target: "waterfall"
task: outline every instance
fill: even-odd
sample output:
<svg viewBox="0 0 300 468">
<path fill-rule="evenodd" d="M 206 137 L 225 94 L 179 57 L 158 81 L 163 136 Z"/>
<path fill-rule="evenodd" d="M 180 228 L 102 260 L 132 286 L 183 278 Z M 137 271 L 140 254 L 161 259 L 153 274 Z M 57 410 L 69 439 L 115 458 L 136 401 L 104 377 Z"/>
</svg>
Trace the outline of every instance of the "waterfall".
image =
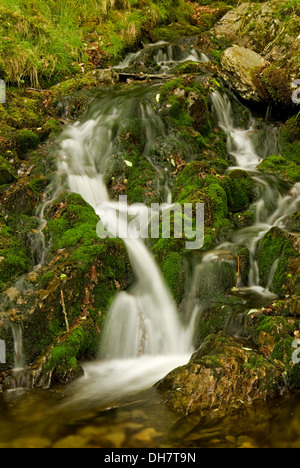
<svg viewBox="0 0 300 468">
<path fill-rule="evenodd" d="M 20 323 L 13 323 L 12 321 L 11 326 L 13 335 L 14 343 L 14 369 L 18 370 L 23 369 L 25 365 L 23 353 L 23 335 L 22 324 Z"/>
<path fill-rule="evenodd" d="M 287 184 L 279 181 L 275 176 L 269 175 L 264 175 L 258 172 L 257 167 L 260 162 L 260 159 L 253 146 L 250 139 L 250 135 L 255 128 L 253 119 L 248 130 L 237 129 L 234 123 L 233 111 L 231 103 L 227 95 L 216 91 L 212 94 L 212 104 L 218 120 L 219 125 L 227 136 L 227 142 L 228 152 L 235 157 L 238 168 L 249 171 L 260 188 L 260 198 L 254 205 L 256 216 L 256 221 L 254 225 L 237 231 L 233 236 L 232 243 L 226 243 L 222 246 L 228 248 L 233 245 L 245 245 L 249 248 L 250 260 L 249 287 L 258 291 L 265 295 L 270 295 L 270 292 L 278 261 L 274 263 L 266 289 L 260 288 L 260 283 L 259 270 L 257 260 L 257 249 L 260 241 L 263 237 L 271 228 L 276 226 L 284 229 L 284 218 L 298 210 L 300 201 L 300 183 L 296 183 L 289 191 Z"/>
<path fill-rule="evenodd" d="M 135 53 L 130 53 L 121 63 L 114 67 L 118 72 L 128 68 L 137 63 L 139 65 L 144 66 L 150 58 L 151 64 L 157 66 L 155 73 L 167 73 L 179 64 L 189 61 L 200 63 L 208 62 L 209 58 L 203 53 L 193 47 L 189 46 L 184 47 L 179 44 L 172 43 L 160 41 L 153 44 L 149 44 L 143 49 Z"/>
<path fill-rule="evenodd" d="M 130 237 L 124 240 L 136 281 L 129 291 L 118 293 L 110 309 L 102 336 L 100 348 L 100 361 L 85 366 L 86 377 L 78 385 L 85 385 L 88 378 L 89 392 L 93 387 L 96 394 L 103 400 L 106 394 L 109 399 L 118 388 L 118 395 L 137 389 L 149 387 L 174 368 L 187 362 L 193 350 L 193 339 L 194 325 L 191 319 L 189 326 L 184 326 L 179 319 L 176 306 L 164 282 L 152 255 L 142 239 Z M 118 143 L 113 135 L 117 134 L 115 127 L 130 114 L 130 96 L 117 94 L 115 100 L 111 95 L 109 100 L 104 96 L 92 117 L 84 122 L 75 124 L 66 130 L 61 145 L 61 153 L 59 165 L 59 176 L 61 181 L 65 181 L 71 191 L 80 194 L 95 210 L 105 225 L 106 216 L 114 215 L 114 210 L 128 210 L 127 206 L 120 207 L 118 203 L 110 201 L 104 180 L 104 176 L 106 164 L 116 151 Z M 145 142 L 143 156 L 147 158 L 149 143 L 156 133 L 164 134 L 164 126 L 151 107 L 141 100 L 139 112 L 145 126 Z M 140 90 L 134 90 L 131 99 L 135 98 L 135 93 Z"/>
<path fill-rule="evenodd" d="M 258 155 L 257 155 L 249 137 L 250 133 L 254 131 L 252 124 L 249 129 L 245 130 L 235 127 L 234 122 L 232 106 L 228 96 L 217 91 L 215 91 L 211 96 L 214 109 L 216 113 L 219 125 L 227 136 L 227 141 L 228 153 L 232 155 L 235 159 L 239 168 L 242 168 L 247 170 L 254 169 L 258 166 L 260 159 Z"/>
</svg>

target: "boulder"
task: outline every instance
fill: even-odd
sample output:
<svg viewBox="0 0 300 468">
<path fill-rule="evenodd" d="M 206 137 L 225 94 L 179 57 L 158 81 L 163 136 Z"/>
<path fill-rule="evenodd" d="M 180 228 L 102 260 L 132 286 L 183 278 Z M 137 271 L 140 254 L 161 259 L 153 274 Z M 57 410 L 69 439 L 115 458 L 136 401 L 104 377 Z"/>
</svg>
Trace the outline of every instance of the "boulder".
<svg viewBox="0 0 300 468">
<path fill-rule="evenodd" d="M 116 84 L 119 80 L 119 76 L 114 70 L 110 69 L 98 69 L 93 72 L 93 74 L 95 77 L 99 84 L 104 84 L 111 85 Z"/>
<path fill-rule="evenodd" d="M 289 107 L 293 105 L 292 96 L 295 91 L 295 80 L 299 78 L 299 68 L 300 64 L 299 51 L 300 38 L 299 34 L 300 26 L 300 7 L 294 2 L 287 2 L 283 0 L 272 0 L 261 3 L 244 3 L 227 13 L 211 31 L 219 39 L 225 39 L 233 44 L 251 49 L 269 61 L 272 65 L 263 72 L 262 80 L 274 103 L 280 106 Z"/>
<path fill-rule="evenodd" d="M 214 335 L 209 335 L 197 352 L 193 356 L 188 364 L 174 370 L 158 383 L 156 387 L 165 397 L 167 406 L 172 410 L 182 415 L 195 414 L 202 414 L 206 411 L 218 410 L 220 415 L 225 413 L 230 408 L 236 408 L 248 402 L 263 401 L 268 397 L 274 396 L 283 391 L 284 371 L 284 365 L 275 365 L 252 349 L 246 347 L 236 339 L 222 332 Z"/>
<path fill-rule="evenodd" d="M 269 64 L 263 57 L 249 49 L 242 47 L 230 47 L 222 54 L 221 61 L 222 70 L 225 78 L 237 93 L 245 100 L 255 102 L 261 102 L 268 98 L 268 93 L 260 81 L 259 76 L 260 72 L 265 68 L 269 66 Z"/>
</svg>

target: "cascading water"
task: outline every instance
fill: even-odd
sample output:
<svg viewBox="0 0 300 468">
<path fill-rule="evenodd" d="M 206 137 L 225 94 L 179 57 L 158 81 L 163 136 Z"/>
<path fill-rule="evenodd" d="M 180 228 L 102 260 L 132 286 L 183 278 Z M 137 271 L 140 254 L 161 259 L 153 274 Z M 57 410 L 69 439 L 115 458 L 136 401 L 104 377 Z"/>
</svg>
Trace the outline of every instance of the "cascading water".
<svg viewBox="0 0 300 468">
<path fill-rule="evenodd" d="M 228 96 L 217 91 L 212 94 L 212 103 L 219 122 L 220 126 L 227 135 L 228 152 L 235 158 L 238 168 L 249 171 L 260 189 L 260 197 L 254 206 L 255 211 L 256 221 L 254 225 L 240 230 L 234 233 L 230 242 L 226 242 L 219 247 L 219 249 L 230 249 L 234 245 L 245 245 L 249 248 L 250 256 L 250 264 L 249 287 L 265 295 L 269 295 L 272 288 L 272 284 L 278 261 L 274 263 L 270 273 L 267 288 L 261 288 L 257 260 L 257 249 L 259 242 L 268 231 L 275 226 L 285 229 L 284 220 L 287 216 L 295 212 L 299 209 L 300 197 L 300 184 L 296 183 L 294 187 L 290 188 L 286 183 L 280 181 L 274 176 L 268 175 L 264 175 L 257 170 L 260 159 L 255 150 L 250 138 L 251 133 L 255 128 L 255 121 L 251 118 L 250 128 L 246 131 L 235 127 L 232 106 Z"/>
<path fill-rule="evenodd" d="M 104 331 L 101 346 L 102 361 L 85 366 L 86 378 L 77 383 L 86 387 L 88 378 L 89 401 L 100 394 L 102 402 L 105 397 L 111 398 L 114 393 L 118 395 L 150 386 L 174 368 L 187 362 L 193 349 L 193 319 L 187 328 L 180 322 L 175 305 L 163 281 L 158 268 L 150 252 L 142 239 L 130 237 L 124 239 L 136 280 L 129 292 L 120 292 L 111 307 Z M 143 157 L 147 158 L 150 143 L 156 135 L 164 135 L 164 124 L 145 100 L 145 87 L 125 94 L 118 92 L 113 96 L 103 96 L 92 118 L 68 128 L 65 133 L 61 146 L 61 159 L 59 165 L 59 174 L 62 181 L 66 179 L 69 189 L 79 194 L 93 207 L 100 217 L 112 215 L 121 208 L 126 211 L 129 207 L 110 201 L 104 181 L 104 176 L 106 165 L 116 152 L 118 144 L 117 128 L 130 114 L 134 101 L 135 109 L 143 122 L 145 130 L 145 140 Z M 136 99 L 138 95 L 140 99 L 137 110 Z M 77 392 L 82 395 L 87 393 Z"/>
<path fill-rule="evenodd" d="M 114 68 L 118 71 L 123 71 L 134 64 L 137 64 L 143 67 L 146 62 L 156 66 L 155 73 L 166 73 L 168 72 L 178 65 L 187 61 L 198 62 L 208 62 L 209 60 L 205 54 L 193 47 L 184 47 L 178 44 L 161 41 L 153 44 L 148 44 L 145 48 L 138 52 L 129 54 L 120 64 Z"/>
</svg>

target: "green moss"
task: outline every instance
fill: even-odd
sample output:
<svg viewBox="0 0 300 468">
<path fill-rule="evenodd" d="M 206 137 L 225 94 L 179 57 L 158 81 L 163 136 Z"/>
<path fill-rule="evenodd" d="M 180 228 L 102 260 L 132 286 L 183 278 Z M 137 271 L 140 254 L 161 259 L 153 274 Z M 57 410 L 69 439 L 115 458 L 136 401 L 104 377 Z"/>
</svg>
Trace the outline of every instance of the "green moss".
<svg viewBox="0 0 300 468">
<path fill-rule="evenodd" d="M 296 164 L 299 166 L 300 162 L 300 114 L 291 118 L 290 118 L 280 130 L 279 135 L 279 142 L 281 155 L 287 160 Z M 299 177 L 299 172 L 298 175 L 296 169 L 291 167 L 290 170 L 293 170 Z"/>
<path fill-rule="evenodd" d="M 16 180 L 16 176 L 15 172 L 12 167 L 4 158 L 0 156 L 0 186 L 3 185 L 9 184 L 15 181 Z"/>
<path fill-rule="evenodd" d="M 16 135 L 16 141 L 18 148 L 21 152 L 21 153 L 25 153 L 31 150 L 35 150 L 38 146 L 40 142 L 39 138 L 37 134 L 30 130 L 19 130 Z"/>
<path fill-rule="evenodd" d="M 58 102 L 60 102 L 64 97 L 72 95 L 76 92 L 81 90 L 86 89 L 97 86 L 98 83 L 96 79 L 96 75 L 91 72 L 82 76 L 80 75 L 74 77 L 68 80 L 65 80 L 51 88 L 50 92 L 52 96 L 54 106 Z M 55 120 L 46 121 L 50 128 L 57 130 L 58 129 L 58 125 Z"/>
<path fill-rule="evenodd" d="M 53 348 L 50 359 L 49 360 L 44 368 L 44 372 L 52 372 L 54 375 L 54 380 L 60 381 L 71 375 L 75 376 L 81 373 L 78 362 L 82 358 L 94 357 L 97 350 L 98 342 L 98 336 L 92 321 L 88 319 L 85 323 L 77 327 L 73 330 Z"/>
<path fill-rule="evenodd" d="M 248 172 L 241 170 L 237 169 L 232 171 L 228 174 L 228 177 L 224 177 L 220 183 L 226 193 L 228 202 L 228 207 L 230 211 L 234 213 L 244 211 L 250 204 L 253 200 L 253 195 L 254 183 L 251 177 Z"/>
<path fill-rule="evenodd" d="M 275 293 L 280 295 L 284 293 L 282 288 L 287 279 L 287 269 L 289 258 L 297 257 L 297 255 L 285 233 L 278 228 L 272 228 L 263 238 L 260 242 L 258 247 L 257 258 L 260 275 L 261 286 L 266 287 L 268 283 L 272 267 L 277 260 L 278 262 L 273 281 L 273 289 Z"/>
<path fill-rule="evenodd" d="M 1 222 L 0 223 L 0 289 L 4 288 L 6 284 L 14 278 L 28 271 L 30 267 L 30 261 L 25 248 L 21 244 L 14 231 Z"/>
<path fill-rule="evenodd" d="M 55 251 L 63 248 L 76 246 L 78 244 L 92 245 L 93 241 L 98 239 L 96 228 L 99 220 L 92 207 L 87 204 L 79 195 L 74 194 L 70 194 L 66 196 L 62 195 L 57 201 L 56 199 L 57 204 L 62 203 L 62 211 L 60 217 L 57 219 L 49 219 L 46 228 L 46 233 L 50 234 L 52 241 L 52 247 Z"/>
<path fill-rule="evenodd" d="M 118 135 L 118 139 L 122 150 L 127 150 L 131 151 L 132 147 L 137 148 L 141 152 L 143 151 L 145 143 L 145 137 L 140 119 L 136 118 L 132 118 L 121 122 L 119 129 Z"/>
<path fill-rule="evenodd" d="M 170 252 L 166 257 L 162 265 L 162 272 L 166 282 L 174 298 L 178 304 L 181 302 L 184 294 L 184 277 L 183 258 L 181 254 L 176 252 Z"/>
<path fill-rule="evenodd" d="M 45 273 L 41 278 L 39 283 L 42 290 L 43 289 L 47 289 L 47 287 L 51 281 L 55 278 L 55 273 L 52 271 L 48 271 L 50 272 Z"/>
<path fill-rule="evenodd" d="M 144 203 L 148 205 L 152 203 L 159 202 L 160 200 L 158 189 L 157 171 L 155 169 L 149 161 L 143 158 L 139 158 L 135 159 L 132 167 L 128 169 L 128 175 L 126 193 L 130 202 L 133 203 Z"/>
<path fill-rule="evenodd" d="M 283 67 L 279 68 L 277 64 L 274 64 L 267 68 L 264 72 L 262 76 L 262 80 L 265 87 L 276 105 L 280 106 L 289 107 L 291 106 L 291 88 L 290 84 L 293 80 L 291 79 L 289 69 Z"/>
<path fill-rule="evenodd" d="M 288 160 L 282 156 L 277 156 L 273 155 L 268 157 L 260 164 L 259 169 L 263 172 L 274 174 L 278 176 L 282 179 L 295 183 L 300 181 L 300 166 L 292 161 Z"/>
</svg>

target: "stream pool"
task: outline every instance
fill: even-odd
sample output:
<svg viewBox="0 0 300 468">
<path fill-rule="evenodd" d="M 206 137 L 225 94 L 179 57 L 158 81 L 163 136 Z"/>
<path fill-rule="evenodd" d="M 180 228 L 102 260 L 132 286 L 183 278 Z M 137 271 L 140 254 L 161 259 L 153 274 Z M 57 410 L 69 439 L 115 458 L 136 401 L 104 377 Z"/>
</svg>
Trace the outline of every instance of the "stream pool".
<svg viewBox="0 0 300 468">
<path fill-rule="evenodd" d="M 151 389 L 134 395 L 121 401 L 116 401 L 108 408 L 94 405 L 75 408 L 69 400 L 65 388 L 54 391 L 12 391 L 0 397 L 0 448 L 172 448 L 300 448 L 300 394 L 295 394 L 280 401 L 262 405 L 245 407 L 242 411 L 221 418 L 216 410 L 208 417 L 179 417 L 168 410 L 155 390 Z"/>
</svg>

